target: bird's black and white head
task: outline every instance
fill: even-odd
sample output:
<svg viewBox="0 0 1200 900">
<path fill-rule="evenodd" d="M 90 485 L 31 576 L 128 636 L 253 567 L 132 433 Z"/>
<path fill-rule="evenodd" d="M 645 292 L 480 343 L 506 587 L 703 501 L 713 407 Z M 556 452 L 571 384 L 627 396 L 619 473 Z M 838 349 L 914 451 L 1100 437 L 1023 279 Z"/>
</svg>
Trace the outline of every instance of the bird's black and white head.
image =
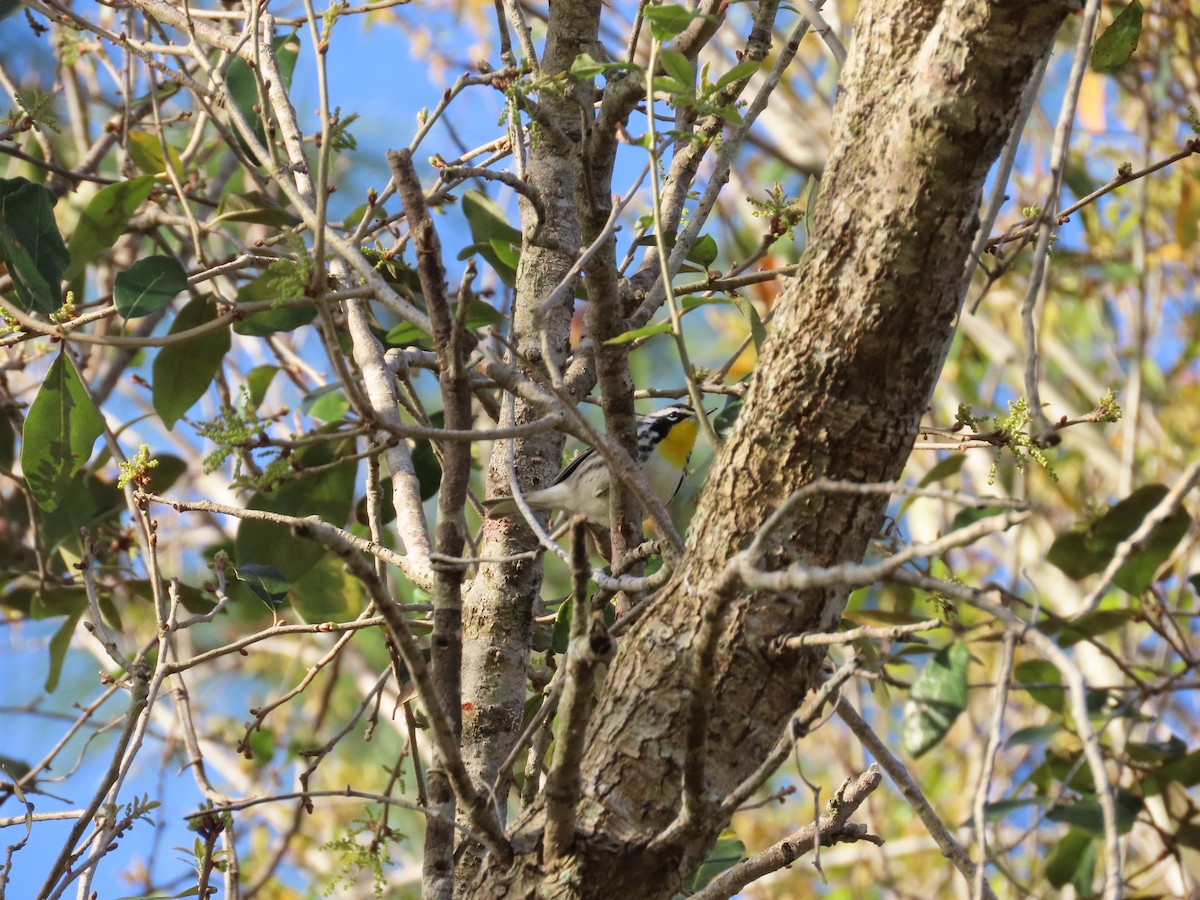
<svg viewBox="0 0 1200 900">
<path fill-rule="evenodd" d="M 645 460 L 656 449 L 681 470 L 685 467 L 695 441 L 698 425 L 695 411 L 690 405 L 678 404 L 662 408 L 639 418 L 638 425 L 638 459 Z"/>
</svg>

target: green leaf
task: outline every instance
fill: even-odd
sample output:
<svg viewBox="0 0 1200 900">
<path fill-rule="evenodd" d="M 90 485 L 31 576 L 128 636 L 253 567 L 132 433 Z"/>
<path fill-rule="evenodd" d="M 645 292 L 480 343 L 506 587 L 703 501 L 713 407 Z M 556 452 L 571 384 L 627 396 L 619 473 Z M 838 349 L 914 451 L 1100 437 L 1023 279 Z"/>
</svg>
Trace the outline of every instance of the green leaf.
<svg viewBox="0 0 1200 900">
<path fill-rule="evenodd" d="M 85 591 L 79 586 L 49 584 L 44 586 L 35 583 L 29 608 L 30 616 L 35 620 L 45 620 L 53 618 L 76 616 L 88 607 L 88 602 Z"/>
<path fill-rule="evenodd" d="M 670 321 L 661 323 L 651 324 L 625 332 L 605 342 L 609 345 L 617 345 L 627 343 L 644 337 L 671 332 L 672 327 Z"/>
<path fill-rule="evenodd" d="M 1062 726 L 1058 724 L 1031 726 L 1017 730 L 1007 739 L 1004 746 L 1009 747 L 1028 745 L 1038 745 L 1046 743 L 1062 731 Z"/>
<path fill-rule="evenodd" d="M 1125 744 L 1124 749 L 1131 761 L 1144 764 L 1161 763 L 1171 762 L 1183 758 L 1187 752 L 1187 745 L 1185 741 L 1172 733 L 1166 741 L 1130 741 Z"/>
<path fill-rule="evenodd" d="M 356 577 L 350 574 L 342 560 L 331 554 L 324 554 L 319 562 L 294 583 L 290 595 L 290 604 L 302 620 L 309 623 L 346 620 L 354 617 L 364 608 L 363 587 Z"/>
<path fill-rule="evenodd" d="M 680 5 L 663 5 L 647 6 L 644 11 L 644 17 L 649 27 L 652 37 L 659 42 L 668 41 L 684 31 L 698 15 Z"/>
<path fill-rule="evenodd" d="M 495 238 L 488 241 L 489 245 L 503 266 L 510 268 L 515 272 L 520 256 L 520 246 L 504 240 Z"/>
<path fill-rule="evenodd" d="M 669 76 L 657 76 L 652 81 L 652 86 L 654 91 L 664 93 L 672 97 L 682 95 L 690 95 L 691 91 L 691 85 Z"/>
<path fill-rule="evenodd" d="M 268 265 L 264 272 L 238 290 L 237 298 L 239 302 L 250 302 L 295 300 L 304 297 L 307 290 L 311 264 L 307 261 L 278 260 Z M 315 319 L 317 312 L 315 305 L 283 306 L 252 315 L 236 323 L 233 327 L 234 332 L 242 335 L 264 337 L 279 332 L 291 331 L 309 324 Z"/>
<path fill-rule="evenodd" d="M 235 104 L 251 126 L 259 143 L 266 144 L 262 116 L 255 107 L 259 105 L 259 93 L 255 73 L 240 56 L 232 60 L 226 72 L 226 81 Z M 299 40 L 294 34 L 277 38 L 271 43 L 277 56 L 279 70 L 285 92 L 289 91 L 299 49 Z M 239 133 L 238 140 L 244 150 L 249 150 Z"/>
<path fill-rule="evenodd" d="M 462 195 L 461 206 L 469 227 L 474 243 L 459 254 L 459 260 L 478 252 L 495 270 L 505 284 L 511 287 L 515 282 L 515 268 L 499 256 L 494 249 L 495 242 L 520 248 L 522 244 L 522 236 L 519 230 L 508 223 L 498 205 L 486 195 L 476 190 L 468 190 Z"/>
<path fill-rule="evenodd" d="M 695 874 L 690 885 L 691 892 L 698 891 L 719 875 L 740 861 L 745 854 L 745 846 L 732 831 L 726 830 L 719 838 Z"/>
<path fill-rule="evenodd" d="M 48 372 L 26 417 L 22 440 L 22 468 L 31 491 L 42 509 L 49 512 L 57 508 L 66 489 L 91 456 L 93 445 L 104 429 L 104 420 L 94 405 L 72 362 L 64 350 L 58 356 Z"/>
<path fill-rule="evenodd" d="M 586 79 L 593 78 L 606 70 L 606 64 L 598 62 L 589 53 L 581 53 L 573 60 L 568 72 L 575 77 Z"/>
<path fill-rule="evenodd" d="M 258 727 L 251 732 L 248 739 L 248 744 L 254 764 L 258 766 L 266 766 L 272 759 L 276 750 L 276 740 L 274 731 L 268 728 Z"/>
<path fill-rule="evenodd" d="M 83 551 L 80 529 L 86 527 L 94 531 L 98 525 L 116 520 L 125 509 L 124 496 L 114 483 L 99 479 L 93 474 L 85 473 L 72 480 L 61 494 L 62 499 L 55 510 L 43 514 L 40 519 L 38 538 L 46 552 L 54 551 L 62 545 L 78 555 Z"/>
<path fill-rule="evenodd" d="M 1096 190 L 1099 186 L 1090 175 L 1085 161 L 1077 157 L 1072 157 L 1064 173 L 1064 183 L 1079 200 L 1089 195 Z"/>
<path fill-rule="evenodd" d="M 1065 707 L 1064 690 L 1061 686 L 1061 674 L 1053 664 L 1046 660 L 1025 660 L 1014 667 L 1014 678 L 1020 684 L 1046 683 L 1060 686 L 1056 687 L 1047 687 L 1025 688 L 1032 699 L 1055 712 L 1062 713 Z"/>
<path fill-rule="evenodd" d="M 700 307 L 711 305 L 725 305 L 730 306 L 734 305 L 733 301 L 725 297 L 715 296 L 707 296 L 695 294 L 685 296 L 680 300 L 679 305 L 682 312 L 687 312 Z"/>
<path fill-rule="evenodd" d="M 11 473 L 15 459 L 16 441 L 16 434 L 12 420 L 6 414 L 0 414 L 0 471 Z"/>
<path fill-rule="evenodd" d="M 1001 800 L 986 804 L 985 809 L 985 820 L 992 823 L 1000 821 L 1013 812 L 1032 806 L 1039 806 L 1043 801 L 1036 797 L 1023 798 Z"/>
<path fill-rule="evenodd" d="M 714 89 L 718 91 L 733 83 L 749 77 L 757 71 L 760 65 L 759 61 L 755 60 L 747 59 L 737 65 L 721 77 L 714 85 Z"/>
<path fill-rule="evenodd" d="M 1047 559 L 1071 578 L 1078 580 L 1103 571 L 1116 553 L 1117 546 L 1136 531 L 1146 517 L 1168 493 L 1168 488 L 1160 484 L 1150 484 L 1142 487 L 1115 505 L 1102 517 L 1081 530 L 1069 532 L 1056 539 L 1047 555 Z M 1158 568 L 1168 559 L 1174 548 L 1187 532 L 1191 521 L 1185 509 L 1179 508 L 1155 527 L 1145 541 L 1117 572 L 1113 582 L 1127 592 L 1137 595 L 1148 589 Z"/>
<path fill-rule="evenodd" d="M 210 226 L 221 220 L 246 222 L 280 228 L 292 227 L 300 223 L 302 219 L 274 202 L 260 191 L 241 192 L 231 191 L 220 198 L 215 218 L 208 221 Z"/>
<path fill-rule="evenodd" d="M 162 142 L 157 135 L 142 131 L 130 131 L 129 136 L 129 151 L 134 164 L 145 174 L 154 176 L 167 174 L 167 168 L 162 149 Z M 172 170 L 178 177 L 183 174 L 183 164 L 177 151 L 168 144 L 168 152 Z"/>
<path fill-rule="evenodd" d="M 1090 61 L 1094 70 L 1103 73 L 1113 73 L 1122 68 L 1129 60 L 1136 49 L 1141 35 L 1144 9 L 1139 0 L 1133 1 L 1122 11 L 1097 39 L 1093 47 Z"/>
<path fill-rule="evenodd" d="M 741 397 L 731 396 L 713 421 L 713 427 L 721 438 L 727 437 L 740 412 L 744 402 Z"/>
<path fill-rule="evenodd" d="M 559 605 L 555 618 L 550 645 L 550 649 L 560 655 L 565 655 L 568 651 L 571 627 L 573 600 L 568 599 Z"/>
<path fill-rule="evenodd" d="M 381 525 L 386 525 L 395 520 L 396 516 L 391 486 L 392 482 L 390 477 L 380 478 L 379 491 L 380 496 L 379 511 Z M 365 526 L 369 523 L 367 498 L 365 495 L 356 502 L 353 522 Z"/>
<path fill-rule="evenodd" d="M 256 411 L 261 405 L 275 375 L 279 371 L 278 367 L 271 365 L 260 365 L 251 370 L 246 376 L 245 387 L 249 395 L 250 411 Z"/>
<path fill-rule="evenodd" d="M 336 465 L 312 475 L 285 482 L 273 490 L 256 492 L 249 500 L 247 508 L 298 517 L 317 516 L 327 522 L 340 526 L 346 523 L 351 510 L 355 489 L 355 465 Z M 273 566 L 292 583 L 298 582 L 325 555 L 317 543 L 293 535 L 289 527 L 265 521 L 245 519 L 239 523 L 235 544 L 235 557 L 239 566 L 251 562 Z M 355 452 L 354 440 L 348 439 L 334 443 L 322 442 L 305 447 L 293 456 L 301 470 L 323 466 Z M 325 426 L 318 434 L 329 434 L 333 426 Z"/>
<path fill-rule="evenodd" d="M 992 505 L 969 507 L 961 509 L 952 520 L 949 531 L 953 531 L 964 528 L 984 519 L 993 517 L 1009 511 L 1008 507 Z"/>
<path fill-rule="evenodd" d="M 188 463 L 180 457 L 173 455 L 154 456 L 158 464 L 148 471 L 151 481 L 151 489 L 157 493 L 165 492 L 185 473 L 190 469 Z"/>
<path fill-rule="evenodd" d="M 757 351 L 766 339 L 766 330 L 761 318 L 752 302 L 746 296 L 735 297 L 733 302 L 746 319 L 749 325 L 754 346 Z"/>
<path fill-rule="evenodd" d="M 331 422 L 340 421 L 350 409 L 349 404 L 345 397 L 343 386 L 339 382 L 321 387 L 307 394 L 301 403 L 301 412 L 324 422 Z"/>
<path fill-rule="evenodd" d="M 970 652 L 965 642 L 958 640 L 937 653 L 924 668 L 910 690 L 904 713 L 903 745 L 906 752 L 915 758 L 920 756 L 939 743 L 967 704 L 967 672 L 970 659 Z"/>
<path fill-rule="evenodd" d="M 6 264 L 15 287 L 17 300 L 23 311 L 48 314 L 59 309 L 62 304 L 61 282 L 71 261 L 53 214 L 54 196 L 48 189 L 23 178 L 0 179 L 0 261 Z"/>
<path fill-rule="evenodd" d="M 707 269 L 717 258 L 719 251 L 716 241 L 711 235 L 701 235 L 697 240 L 685 258 Z"/>
<path fill-rule="evenodd" d="M 694 85 L 695 77 L 695 71 L 691 62 L 681 53 L 673 49 L 663 48 L 659 54 L 661 63 L 665 72 L 675 80 L 690 89 Z"/>
<path fill-rule="evenodd" d="M 489 302 L 475 297 L 471 300 L 467 315 L 467 329 L 474 329 L 493 326 L 502 322 L 504 317 Z M 413 324 L 402 322 L 389 331 L 385 339 L 390 346 L 408 346 L 423 341 L 427 341 L 431 338 Z M 451 305 L 452 318 L 456 312 L 456 305 Z"/>
<path fill-rule="evenodd" d="M 651 232 L 643 235 L 639 237 L 633 242 L 633 246 L 640 246 L 657 247 L 658 242 L 655 234 Z M 669 249 L 673 248 L 677 240 L 677 231 L 671 230 L 664 233 L 663 238 L 663 244 L 664 248 Z"/>
<path fill-rule="evenodd" d="M 53 693 L 58 685 L 65 657 L 77 624 L 82 615 L 81 611 L 67 618 L 49 641 L 49 670 L 43 687 L 47 693 Z"/>
<path fill-rule="evenodd" d="M 1095 552 L 1090 546 L 1087 533 L 1074 531 L 1063 534 L 1056 538 L 1047 554 L 1047 561 L 1056 566 L 1071 579 L 1080 580 L 1105 569 L 1104 554 Z"/>
<path fill-rule="evenodd" d="M 117 274 L 114 281 L 114 303 L 119 313 L 125 320 L 147 315 L 161 308 L 186 289 L 188 285 L 186 273 L 180 263 L 173 257 L 159 255 L 138 260 L 128 269 Z"/>
<path fill-rule="evenodd" d="M 87 265 L 113 246 L 124 233 L 131 218 L 152 191 L 156 180 L 153 175 L 141 175 L 125 181 L 103 187 L 89 202 L 81 215 L 69 242 L 70 263 L 64 275 L 69 281 L 82 274 Z"/>
<path fill-rule="evenodd" d="M 419 481 L 420 491 L 422 502 L 431 498 L 438 492 L 440 487 L 442 471 L 431 444 L 430 440 L 417 440 L 412 451 L 411 458 Z"/>
<path fill-rule="evenodd" d="M 1078 800 L 1055 804 L 1047 812 L 1045 817 L 1051 821 L 1067 824 L 1096 838 L 1104 838 L 1103 814 L 1098 800 L 1094 794 L 1082 795 Z M 1132 829 L 1136 816 L 1142 809 L 1144 804 L 1141 798 L 1127 791 L 1117 789 L 1115 799 L 1117 827 L 1120 834 L 1126 834 Z"/>
<path fill-rule="evenodd" d="M 1060 633 L 1056 641 L 1064 648 L 1069 647 L 1083 640 L 1087 640 L 1098 636 L 1115 632 L 1137 619 L 1140 615 L 1137 611 L 1128 609 L 1099 609 L 1087 613 L 1072 621 L 1053 621 L 1044 626 L 1044 632 L 1048 634 Z"/>
<path fill-rule="evenodd" d="M 578 55 L 573 61 L 568 73 L 576 77 L 584 79 L 591 79 L 600 74 L 612 71 L 637 71 L 641 68 L 632 62 L 599 62 L 589 54 L 585 52 Z"/>
<path fill-rule="evenodd" d="M 167 430 L 172 430 L 175 424 L 207 390 L 231 345 L 229 328 L 225 326 L 186 341 L 163 346 L 154 360 L 152 370 L 154 407 Z M 215 310 L 202 296 L 190 301 L 177 315 L 169 333 L 176 334 L 213 321 L 217 318 Z"/>
<path fill-rule="evenodd" d="M 967 457 L 965 453 L 957 452 L 941 458 L 926 474 L 918 483 L 918 487 L 925 487 L 951 477 L 959 472 L 965 463 Z"/>
<path fill-rule="evenodd" d="M 251 591 L 257 597 L 274 612 L 279 609 L 291 588 L 291 583 L 275 566 L 253 563 L 239 564 L 235 571 L 238 580 L 246 584 Z"/>
<path fill-rule="evenodd" d="M 1098 842 L 1082 831 L 1073 829 L 1059 841 L 1046 865 L 1046 878 L 1053 887 L 1060 889 L 1069 884 L 1073 884 L 1078 895 L 1082 897 L 1091 896 L 1091 884 L 1098 854 Z"/>
<path fill-rule="evenodd" d="M 1172 781 L 1187 789 L 1200 783 L 1200 749 L 1187 754 L 1181 758 L 1165 764 L 1155 772 L 1155 778 L 1160 786 Z"/>
<path fill-rule="evenodd" d="M 719 107 L 714 111 L 729 125 L 735 127 L 742 125 L 744 121 L 736 106 L 731 103 Z"/>
</svg>

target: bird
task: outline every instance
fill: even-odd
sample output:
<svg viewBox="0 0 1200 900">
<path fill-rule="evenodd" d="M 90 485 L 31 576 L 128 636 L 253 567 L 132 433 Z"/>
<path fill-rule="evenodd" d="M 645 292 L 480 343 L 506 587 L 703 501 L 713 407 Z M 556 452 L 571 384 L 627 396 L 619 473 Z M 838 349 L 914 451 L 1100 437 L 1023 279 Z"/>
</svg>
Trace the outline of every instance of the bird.
<svg viewBox="0 0 1200 900">
<path fill-rule="evenodd" d="M 646 476 L 659 500 L 665 505 L 673 499 L 687 474 L 688 465 L 698 430 L 696 411 L 686 403 L 668 406 L 638 418 L 637 427 L 637 464 Z M 565 467 L 550 486 L 523 494 L 524 501 L 533 509 L 561 510 L 571 515 L 583 515 L 590 525 L 608 527 L 610 474 L 604 459 L 590 447 Z M 518 515 L 518 507 L 512 497 L 500 497 L 483 501 L 490 518 Z"/>
</svg>

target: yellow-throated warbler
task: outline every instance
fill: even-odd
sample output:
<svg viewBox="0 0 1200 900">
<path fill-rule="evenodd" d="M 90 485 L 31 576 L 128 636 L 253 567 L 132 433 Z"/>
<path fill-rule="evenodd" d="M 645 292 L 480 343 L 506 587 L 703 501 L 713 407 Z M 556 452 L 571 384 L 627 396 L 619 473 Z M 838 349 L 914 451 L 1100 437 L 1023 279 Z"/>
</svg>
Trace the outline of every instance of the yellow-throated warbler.
<svg viewBox="0 0 1200 900">
<path fill-rule="evenodd" d="M 661 502 L 666 504 L 674 497 L 685 478 L 698 427 L 695 411 L 689 405 L 672 405 L 638 418 L 637 430 L 637 461 Z M 531 508 L 561 510 L 570 514 L 582 514 L 593 525 L 607 526 L 609 519 L 609 502 L 610 474 L 602 457 L 589 447 L 562 470 L 553 484 L 543 489 L 524 493 L 524 499 Z M 491 518 L 518 515 L 518 507 L 510 496 L 484 501 Z"/>
</svg>

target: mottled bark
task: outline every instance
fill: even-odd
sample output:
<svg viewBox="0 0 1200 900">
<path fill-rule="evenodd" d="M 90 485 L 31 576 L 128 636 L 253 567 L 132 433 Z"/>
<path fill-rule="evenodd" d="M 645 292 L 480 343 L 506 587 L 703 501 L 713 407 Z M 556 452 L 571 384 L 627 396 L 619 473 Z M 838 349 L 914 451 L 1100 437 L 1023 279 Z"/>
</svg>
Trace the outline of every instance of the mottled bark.
<svg viewBox="0 0 1200 900">
<path fill-rule="evenodd" d="M 868 0 L 860 7 L 834 124 L 834 143 L 803 266 L 780 300 L 744 409 L 705 487 L 680 568 L 649 614 L 623 638 L 592 721 L 572 857 L 546 872 L 538 852 L 542 810 L 530 810 L 516 825 L 517 866 L 504 873 L 486 865 L 473 891 L 479 896 L 667 897 L 700 861 L 725 823 L 713 807 L 760 764 L 817 676 L 821 660 L 816 652 L 782 655 L 771 648 L 780 636 L 829 629 L 837 620 L 845 598 L 837 590 L 789 597 L 748 594 L 724 573 L 727 560 L 746 546 L 781 500 L 816 477 L 879 482 L 899 477 L 952 336 L 964 262 L 973 236 L 982 181 L 1012 126 L 1022 90 L 1071 6 L 1068 0 L 920 3 Z M 860 558 L 883 518 L 882 500 L 831 493 L 798 505 L 767 541 L 766 568 L 799 560 L 823 566 Z M 685 763 L 690 758 L 698 790 L 690 824 L 653 843 L 680 813 Z M 710 664 L 704 661 L 705 630 L 717 634 Z M 684 737 L 690 730 L 703 738 L 689 756 Z M 699 711 L 692 697 L 710 699 Z"/>
</svg>

